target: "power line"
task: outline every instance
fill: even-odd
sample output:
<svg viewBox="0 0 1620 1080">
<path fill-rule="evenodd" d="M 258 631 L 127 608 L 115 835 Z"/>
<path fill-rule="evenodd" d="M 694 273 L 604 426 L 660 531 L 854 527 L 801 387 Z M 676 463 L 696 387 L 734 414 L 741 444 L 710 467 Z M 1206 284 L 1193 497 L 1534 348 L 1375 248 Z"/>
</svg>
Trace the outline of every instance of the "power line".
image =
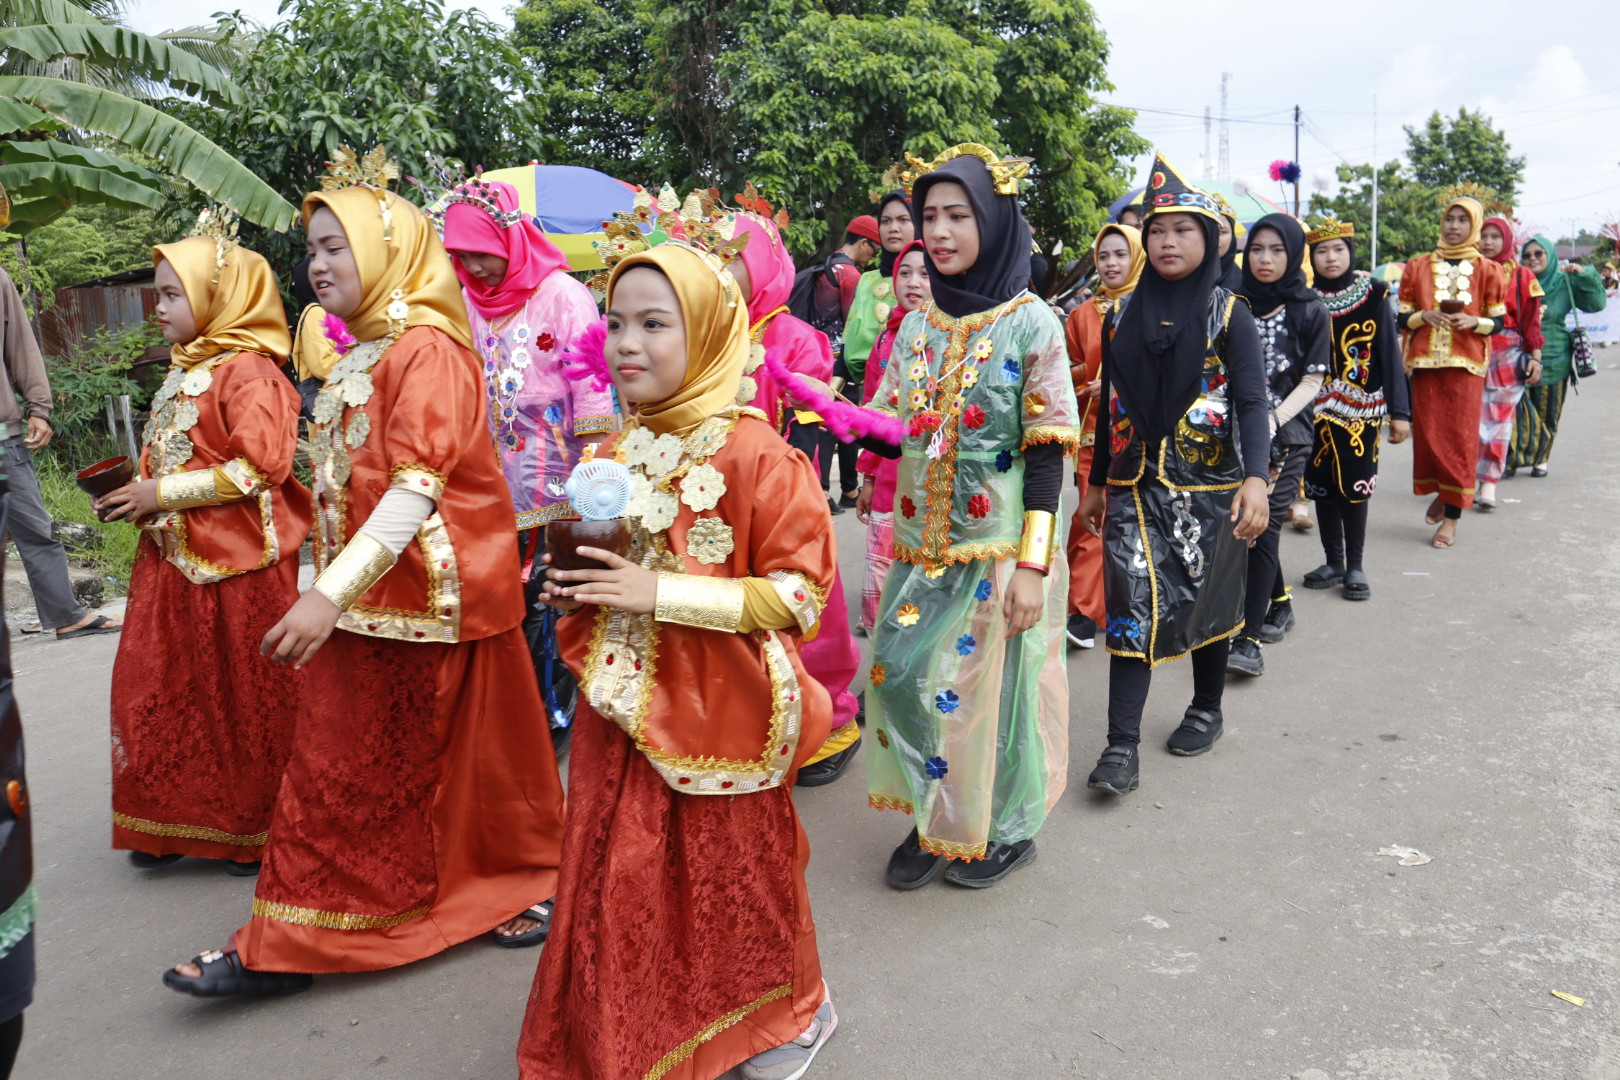
<svg viewBox="0 0 1620 1080">
<path fill-rule="evenodd" d="M 1202 122 L 1202 114 L 1175 110 L 1131 106 L 1115 102 L 1101 102 L 1101 104 L 1137 112 L 1185 118 Z M 1270 120 L 1227 117 L 1228 123 L 1245 123 L 1266 126 L 1277 126 L 1292 127 L 1292 120 Z M 1259 116 L 1270 116 L 1288 110 L 1273 110 L 1265 113 L 1257 114 Z"/>
</svg>

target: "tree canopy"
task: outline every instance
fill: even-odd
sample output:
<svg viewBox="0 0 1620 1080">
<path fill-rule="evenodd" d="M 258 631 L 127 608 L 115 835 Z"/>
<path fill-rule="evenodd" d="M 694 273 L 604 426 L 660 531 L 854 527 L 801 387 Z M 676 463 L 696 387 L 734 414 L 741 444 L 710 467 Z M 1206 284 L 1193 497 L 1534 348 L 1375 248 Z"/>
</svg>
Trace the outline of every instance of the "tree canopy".
<svg viewBox="0 0 1620 1080">
<path fill-rule="evenodd" d="M 1526 158 L 1514 157 L 1504 132 L 1495 129 L 1489 117 L 1481 112 L 1460 108 L 1455 118 L 1443 118 L 1436 110 L 1420 128 L 1405 127 L 1408 143 L 1407 155 L 1413 175 L 1420 184 L 1432 189 L 1442 189 L 1458 183 L 1475 183 L 1492 192 L 1505 204 L 1513 204 L 1523 177 Z"/>
</svg>

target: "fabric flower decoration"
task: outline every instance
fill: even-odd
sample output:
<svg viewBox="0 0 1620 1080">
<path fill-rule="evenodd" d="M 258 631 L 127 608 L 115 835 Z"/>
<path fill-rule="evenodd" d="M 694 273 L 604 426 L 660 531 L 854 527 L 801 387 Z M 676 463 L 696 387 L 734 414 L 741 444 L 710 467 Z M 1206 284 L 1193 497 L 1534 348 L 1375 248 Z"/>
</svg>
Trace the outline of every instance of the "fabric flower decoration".
<svg viewBox="0 0 1620 1080">
<path fill-rule="evenodd" d="M 922 354 L 926 346 L 926 334 L 920 333 L 913 339 L 912 346 L 912 351 L 916 354 Z"/>
<path fill-rule="evenodd" d="M 499 343 L 499 337 L 493 334 L 488 334 L 484 340 L 484 345 L 486 350 L 492 351 L 498 347 Z M 519 333 L 521 335 L 526 333 L 526 328 L 520 328 Z M 523 340 L 520 336 L 519 340 Z"/>
<path fill-rule="evenodd" d="M 976 589 L 975 594 L 976 599 L 981 602 L 989 600 L 992 594 L 992 582 L 987 578 L 981 580 Z"/>
<path fill-rule="evenodd" d="M 975 345 L 973 351 L 974 357 L 981 363 L 988 359 L 993 353 L 993 343 L 987 338 L 979 340 Z"/>
<path fill-rule="evenodd" d="M 530 327 L 526 324 L 521 324 L 515 330 L 513 334 L 514 340 L 520 344 L 525 344 L 530 340 L 531 334 Z M 492 344 L 497 340 L 493 334 L 489 339 Z"/>
<path fill-rule="evenodd" d="M 928 403 L 927 392 L 921 389 L 918 389 L 911 392 L 908 399 L 910 406 L 913 410 L 919 410 L 925 408 Z"/>
<path fill-rule="evenodd" d="M 872 665 L 870 670 L 868 680 L 870 685 L 874 687 L 881 687 L 884 683 L 886 679 L 886 668 L 882 663 Z"/>
<path fill-rule="evenodd" d="M 531 356 L 528 350 L 523 348 L 518 348 L 512 353 L 511 360 L 512 367 L 520 370 L 528 368 L 531 364 Z"/>
<path fill-rule="evenodd" d="M 927 375 L 928 371 L 926 363 L 919 361 L 912 365 L 908 372 L 908 378 L 912 381 L 922 381 Z"/>
<path fill-rule="evenodd" d="M 977 383 L 979 376 L 977 368 L 965 368 L 961 373 L 961 384 L 963 389 L 970 389 Z"/>
<path fill-rule="evenodd" d="M 506 396 L 515 395 L 522 391 L 525 380 L 522 372 L 514 368 L 508 368 L 499 373 L 498 377 L 500 393 Z"/>
<path fill-rule="evenodd" d="M 997 455 L 994 463 L 997 470 L 1002 473 L 1009 471 L 1013 463 L 1013 456 L 1011 450 L 1007 449 L 1002 449 Z"/>
<path fill-rule="evenodd" d="M 1047 402 L 1044 394 L 1036 391 L 1025 394 L 1024 399 L 1024 407 L 1027 414 L 1031 416 L 1038 416 L 1045 412 L 1047 407 Z"/>
<path fill-rule="evenodd" d="M 959 655 L 965 657 L 970 655 L 975 651 L 976 645 L 976 640 L 974 636 L 970 634 L 965 634 L 957 639 L 955 647 Z"/>
<path fill-rule="evenodd" d="M 908 519 L 914 517 L 916 510 L 916 505 L 909 495 L 901 498 L 901 511 L 903 516 Z"/>
<path fill-rule="evenodd" d="M 963 402 L 960 395 L 953 395 L 948 402 L 948 410 L 952 416 L 959 416 L 963 408 Z"/>
<path fill-rule="evenodd" d="M 548 352 L 553 350 L 555 346 L 555 338 L 549 333 L 542 333 L 538 339 L 537 344 L 540 350 Z"/>
<path fill-rule="evenodd" d="M 681 480 L 681 501 L 698 513 L 713 509 L 727 490 L 723 474 L 711 465 L 704 463 L 692 467 Z"/>
<path fill-rule="evenodd" d="M 954 713 L 959 707 L 959 696 L 952 690 L 947 689 L 939 692 L 935 699 L 935 706 L 941 713 L 948 714 Z"/>
<path fill-rule="evenodd" d="M 904 627 L 914 626 L 920 619 L 920 611 L 916 605 L 908 603 L 901 606 L 896 613 L 897 622 Z"/>
<path fill-rule="evenodd" d="M 942 779 L 948 774 L 948 765 L 944 757 L 934 756 L 927 759 L 925 763 L 925 770 L 928 777 L 937 780 Z M 956 695 L 952 694 L 953 700 Z"/>
<path fill-rule="evenodd" d="M 966 408 L 962 413 L 961 419 L 963 424 L 972 429 L 979 429 L 986 423 L 986 416 L 983 409 L 979 405 L 975 404 Z"/>
<path fill-rule="evenodd" d="M 553 425 L 560 424 L 563 418 L 563 413 L 561 407 L 555 404 L 550 404 L 544 411 L 543 415 L 546 422 Z"/>
<path fill-rule="evenodd" d="M 1008 359 L 1003 362 L 1002 369 L 1005 379 L 1009 382 L 1015 382 L 1021 377 L 1021 364 L 1016 360 L 1012 359 Z"/>
<path fill-rule="evenodd" d="M 968 508 L 971 516 L 975 518 L 985 518 L 991 511 L 991 502 L 989 496 L 981 493 L 975 495 L 970 499 Z"/>
<path fill-rule="evenodd" d="M 891 746 L 889 737 L 885 730 L 881 729 L 877 729 L 875 734 L 882 748 L 886 750 Z"/>
</svg>

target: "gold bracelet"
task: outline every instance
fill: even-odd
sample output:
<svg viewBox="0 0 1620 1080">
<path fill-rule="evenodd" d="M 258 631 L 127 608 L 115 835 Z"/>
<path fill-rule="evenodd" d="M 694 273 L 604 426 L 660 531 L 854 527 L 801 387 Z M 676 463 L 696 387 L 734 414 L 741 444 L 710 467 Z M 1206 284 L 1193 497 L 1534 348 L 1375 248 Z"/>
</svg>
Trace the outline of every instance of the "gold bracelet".
<svg viewBox="0 0 1620 1080">
<path fill-rule="evenodd" d="M 1494 331 L 1495 327 L 1495 323 L 1493 319 L 1485 317 L 1480 317 L 1477 321 L 1475 331 L 1482 336 L 1490 336 Z"/>
<path fill-rule="evenodd" d="M 313 588 L 331 601 L 341 610 L 346 611 L 383 576 L 394 566 L 396 558 L 377 540 L 361 530 L 314 580 Z"/>
<path fill-rule="evenodd" d="M 658 621 L 726 632 L 737 632 L 741 625 L 745 598 L 745 589 L 740 579 L 701 576 L 660 570 L 654 616 Z"/>
<path fill-rule="evenodd" d="M 178 510 L 220 503 L 215 481 L 215 469 L 209 468 L 167 475 L 159 479 L 157 496 L 160 508 L 167 510 Z"/>
<path fill-rule="evenodd" d="M 1018 564 L 1030 566 L 1049 572 L 1057 547 L 1057 518 L 1052 512 L 1035 510 L 1025 512 L 1023 516 L 1023 529 L 1017 559 Z"/>
</svg>

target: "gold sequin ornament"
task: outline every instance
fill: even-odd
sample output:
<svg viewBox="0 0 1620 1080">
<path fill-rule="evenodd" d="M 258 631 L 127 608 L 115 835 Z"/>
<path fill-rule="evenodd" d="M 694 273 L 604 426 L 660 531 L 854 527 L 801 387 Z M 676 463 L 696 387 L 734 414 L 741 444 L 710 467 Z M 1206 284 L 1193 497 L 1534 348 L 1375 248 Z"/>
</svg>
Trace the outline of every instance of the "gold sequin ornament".
<svg viewBox="0 0 1620 1080">
<path fill-rule="evenodd" d="M 717 517 L 704 517 L 696 520 L 686 532 L 685 536 L 688 553 L 700 563 L 708 565 L 717 565 L 725 562 L 734 550 L 734 536 L 732 527 Z"/>
<path fill-rule="evenodd" d="M 207 366 L 198 366 L 186 373 L 180 382 L 180 390 L 188 396 L 194 397 L 205 393 L 210 387 L 212 383 L 212 369 Z"/>
<path fill-rule="evenodd" d="M 693 466 L 681 480 L 681 501 L 695 511 L 700 513 L 714 508 L 726 492 L 727 488 L 723 475 L 711 465 L 704 463 Z"/>
<path fill-rule="evenodd" d="M 388 321 L 390 336 L 397 337 L 404 332 L 409 312 L 409 305 L 405 302 L 403 289 L 395 289 L 391 294 L 391 301 L 385 311 Z"/>
</svg>

